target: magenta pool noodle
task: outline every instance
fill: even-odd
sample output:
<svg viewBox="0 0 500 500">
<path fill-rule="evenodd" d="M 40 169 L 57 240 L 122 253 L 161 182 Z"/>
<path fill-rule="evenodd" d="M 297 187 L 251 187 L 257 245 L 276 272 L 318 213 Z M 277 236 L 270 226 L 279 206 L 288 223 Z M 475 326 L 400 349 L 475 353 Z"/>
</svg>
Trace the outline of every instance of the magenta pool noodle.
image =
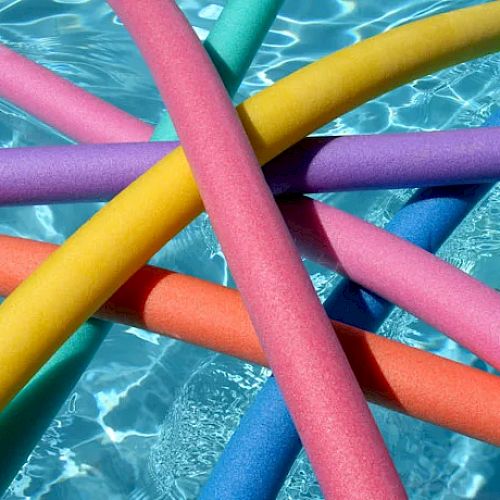
<svg viewBox="0 0 500 500">
<path fill-rule="evenodd" d="M 302 446 L 274 377 L 270 377 L 242 418 L 199 495 L 199 500 L 231 500 L 235 498 L 242 500 L 267 500 L 275 499 Z M 441 187 L 418 191 L 386 226 L 385 230 L 404 238 L 432 253 L 436 252 L 449 235 L 490 188 L 488 184 Z M 391 303 L 345 278 L 333 291 L 323 304 L 330 318 L 337 319 L 361 328 L 376 331 L 394 307 Z"/>
<path fill-rule="evenodd" d="M 268 183 L 275 194 L 290 193 L 312 193 L 353 189 L 392 188 L 413 187 L 476 182 L 486 183 L 500 179 L 500 127 L 464 129 L 451 131 L 385 135 L 307 138 L 285 152 L 265 166 L 264 171 Z M 110 144 L 51 147 L 0 149 L 0 205 L 10 204 L 49 203 L 83 200 L 108 200 L 123 189 L 179 143 L 163 143 Z"/>
<path fill-rule="evenodd" d="M 28 384 L 0 414 L 1 427 L 0 440 L 7 447 L 0 459 L 4 466 L 0 474 L 0 493 L 4 490 L 33 448 L 100 344 L 110 324 L 95 322 L 91 318 L 61 347 Z M 138 140 L 142 138 L 145 126 L 114 107 L 86 93 L 41 67 L 13 54 L 12 60 L 27 66 L 33 72 L 31 76 L 34 83 L 38 83 L 36 92 L 28 95 L 28 101 L 22 99 L 23 93 L 16 87 L 10 95 L 12 100 L 37 114 L 42 111 L 46 120 L 66 128 L 64 133 L 88 142 L 88 128 L 94 132 L 105 131 L 104 140 L 120 140 L 120 133 L 129 134 L 124 140 Z M 281 0 L 269 0 L 250 5 L 241 0 L 230 0 L 206 43 L 215 56 L 220 67 L 225 68 L 229 87 L 234 90 L 243 76 L 244 72 L 281 4 Z M 54 170 L 59 166 L 49 162 L 49 170 L 43 172 L 43 179 L 38 178 L 34 167 L 31 172 L 31 187 L 36 186 L 37 181 L 41 181 L 33 196 L 39 196 L 45 187 L 53 185 Z M 63 169 L 59 177 L 57 197 L 67 196 L 75 182 L 71 178 L 72 172 Z M 62 86 L 68 91 L 64 102 L 68 120 L 60 115 L 60 101 L 51 97 L 51 91 Z M 94 124 L 92 114 L 83 113 L 78 107 L 85 101 L 93 104 L 99 115 L 98 128 Z M 247 31 L 239 29 L 239 18 L 246 16 L 250 26 Z M 168 122 L 164 113 L 162 120 L 155 130 L 156 137 L 161 137 L 161 126 Z M 101 181 L 112 182 L 108 172 L 96 172 Z M 2 83 L 9 87 L 8 75 L 2 74 L 0 78 L 0 88 Z M 43 404 L 43 409 L 33 420 L 33 409 Z M 106 120 L 110 122 L 108 127 L 100 127 Z M 17 446 L 12 450 L 8 449 L 17 440 Z M 40 86 L 36 79 L 40 78 L 45 84 Z M 46 394 L 49 386 L 53 389 L 50 394 Z M 79 165 L 86 173 L 86 165 Z M 72 149 L 65 152 L 71 156 Z M 230 41 L 237 43 L 232 48 Z M 63 370 L 67 376 L 61 377 Z M 67 157 L 62 166 L 68 163 Z M 51 171 L 50 178 L 45 174 Z"/>
<path fill-rule="evenodd" d="M 56 199 L 61 200 L 71 200 L 80 196 L 82 187 L 87 179 L 91 179 L 91 189 L 86 187 L 84 199 L 105 199 L 121 188 L 122 184 L 130 181 L 130 177 L 119 177 L 113 167 L 122 165 L 126 156 L 130 159 L 129 166 L 139 166 L 132 176 L 139 175 L 143 168 L 147 168 L 172 148 L 173 144 L 160 143 L 152 144 L 138 144 L 95 146 L 66 146 L 62 147 L 5 149 L 0 151 L 0 199 L 3 203 L 19 201 L 29 195 L 31 201 L 45 202 Z M 417 289 L 408 290 L 407 298 L 411 299 Z M 343 233 L 350 236 L 350 231 L 347 227 Z M 307 221 L 302 221 L 303 226 L 307 227 Z M 429 319 L 419 316 L 426 321 Z M 410 269 L 404 272 L 411 273 Z M 382 295 L 387 295 L 376 291 Z M 473 327 L 469 325 L 469 330 Z"/>
<path fill-rule="evenodd" d="M 112 142 L 123 142 L 125 137 L 130 141 L 148 141 L 154 129 L 149 125 L 93 95 L 6 47 L 0 44 L 0 97 L 6 99 L 57 129 L 80 142 L 89 143 Z"/>
<path fill-rule="evenodd" d="M 337 338 L 331 334 L 331 327 L 277 207 L 237 115 L 213 66 L 184 17 L 173 1 L 153 0 L 146 2 L 111 0 L 111 4 L 131 33 L 149 65 L 185 150 L 216 233 L 219 238 L 254 325 L 269 359 L 326 497 L 347 496 L 354 490 L 368 498 L 404 498 L 405 494 L 384 444 Z M 168 31 L 158 28 L 169 25 Z"/>
<path fill-rule="evenodd" d="M 300 440 L 274 378 L 270 377 L 241 420 L 200 493 L 199 500 L 210 500 L 215 497 L 221 500 L 236 498 L 243 500 L 276 498 L 287 475 L 301 448 Z M 477 184 L 432 188 L 418 191 L 396 214 L 386 226 L 386 230 L 434 254 L 447 238 L 492 186 L 487 184 Z M 330 318 L 372 331 L 376 331 L 394 307 L 390 302 L 345 278 L 327 298 L 323 305 Z M 499 115 L 494 115 L 486 121 L 487 126 L 499 125 Z"/>
<path fill-rule="evenodd" d="M 342 211 L 306 197 L 297 197 L 292 200 L 282 200 L 280 207 L 290 229 L 304 256 L 336 270 L 353 281 L 406 310 L 423 320 L 476 354 L 495 368 L 500 370 L 500 294 L 469 275 L 405 240 L 389 233 Z"/>
</svg>

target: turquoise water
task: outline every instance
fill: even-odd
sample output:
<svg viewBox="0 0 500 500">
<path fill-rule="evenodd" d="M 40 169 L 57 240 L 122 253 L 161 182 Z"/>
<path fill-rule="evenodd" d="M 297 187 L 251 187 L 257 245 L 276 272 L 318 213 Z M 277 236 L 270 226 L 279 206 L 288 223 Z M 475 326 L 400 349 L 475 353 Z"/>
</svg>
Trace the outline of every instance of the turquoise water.
<svg viewBox="0 0 500 500">
<path fill-rule="evenodd" d="M 91 365 L 4 498 L 89 499 L 194 499 L 211 467 L 252 398 L 270 374 L 267 370 L 136 329 L 115 326 Z M 144 63 L 120 23 L 102 0 L 0 0 L 0 40 L 94 93 L 151 123 L 156 123 L 162 105 Z M 413 19 L 482 2 L 458 1 L 395 0 L 388 2 L 327 0 L 304 2 L 288 0 L 237 95 L 239 101 L 309 62 L 349 44 Z M 323 128 L 322 132 L 346 134 L 432 130 L 479 125 L 500 102 L 500 56 L 492 56 L 426 77 L 373 101 Z M 500 498 L 500 452 L 496 448 L 373 406 L 376 417 L 412 499 Z M 459 228 L 439 255 L 490 285 L 500 288 L 500 189 L 496 189 Z M 205 216 L 200 217 L 155 257 L 154 263 L 224 284 L 232 284 L 223 255 Z M 0 232 L 60 243 L 99 208 L 99 203 L 0 209 Z M 411 316 L 397 309 L 383 327 L 382 334 L 478 367 L 485 366 L 473 356 Z M 0 140 L 3 147 L 66 143 L 66 138 L 6 103 L 0 101 Z M 363 217 L 382 226 L 411 194 L 411 190 L 325 195 L 321 199 Z M 284 486 L 279 499 L 315 499 L 322 498 L 306 458 L 302 454 Z M 203 39 L 220 12 L 223 1 L 184 0 L 179 2 Z M 319 295 L 324 298 L 340 279 L 334 274 L 307 262 Z"/>
</svg>

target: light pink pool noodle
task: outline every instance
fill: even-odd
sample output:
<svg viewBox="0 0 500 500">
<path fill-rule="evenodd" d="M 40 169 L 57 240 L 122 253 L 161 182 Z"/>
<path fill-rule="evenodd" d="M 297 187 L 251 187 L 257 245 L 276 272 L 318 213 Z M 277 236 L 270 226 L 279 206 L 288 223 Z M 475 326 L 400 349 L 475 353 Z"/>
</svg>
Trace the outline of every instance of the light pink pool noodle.
<svg viewBox="0 0 500 500">
<path fill-rule="evenodd" d="M 18 54 L 0 43 L 0 97 L 4 98 L 67 135 L 82 143 L 115 143 L 127 141 L 149 141 L 154 129 L 149 125 L 78 87 L 47 69 Z"/>
<path fill-rule="evenodd" d="M 496 368 L 500 370 L 500 296 L 498 292 L 418 247 L 354 216 L 306 197 L 297 197 L 280 203 L 280 207 L 290 229 L 304 256 L 335 269 L 355 282 L 403 308 L 446 334 Z"/>
<path fill-rule="evenodd" d="M 405 494 L 383 442 L 344 354 L 316 294 L 266 182 L 236 113 L 212 64 L 175 2 L 168 0 L 111 0 L 110 4 L 129 30 L 146 59 L 172 117 L 199 186 L 204 202 L 260 339 L 285 397 L 326 498 L 404 498 Z"/>
</svg>

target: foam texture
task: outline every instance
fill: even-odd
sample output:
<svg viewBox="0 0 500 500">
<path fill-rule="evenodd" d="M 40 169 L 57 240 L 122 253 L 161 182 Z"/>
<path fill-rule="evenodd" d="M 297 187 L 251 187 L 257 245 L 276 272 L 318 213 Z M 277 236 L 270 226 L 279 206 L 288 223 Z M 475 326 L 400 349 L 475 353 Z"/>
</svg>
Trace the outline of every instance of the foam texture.
<svg viewBox="0 0 500 500">
<path fill-rule="evenodd" d="M 152 140 L 171 140 L 176 137 L 175 130 L 167 113 L 163 113 L 157 126 L 154 128 L 60 77 L 51 71 L 13 51 L 4 45 L 0 45 L 0 59 L 3 70 L 0 80 L 0 96 L 20 107 L 67 135 L 82 143 L 120 142 L 148 140 L 153 133 Z M 222 77 L 231 96 L 235 93 L 284 0 L 262 0 L 258 2 L 248 2 L 244 0 L 232 0 L 228 2 L 205 42 L 205 47 Z"/>
<path fill-rule="evenodd" d="M 500 337 L 497 333 L 500 323 L 500 294 L 496 291 L 460 270 L 402 239 L 342 211 L 305 197 L 300 197 L 291 201 L 283 201 L 280 206 L 297 243 L 305 256 L 334 269 L 357 283 L 405 309 L 453 339 L 476 354 L 495 368 L 500 370 Z M 345 227 L 349 227 L 349 235 L 347 238 Z"/>
<path fill-rule="evenodd" d="M 256 2 L 250 2 L 246 0 L 232 0 L 227 2 L 219 18 L 212 28 L 204 44 L 205 48 L 217 70 L 230 96 L 234 96 L 264 38 L 271 26 L 282 5 L 284 0 L 260 0 Z M 163 112 L 152 136 L 153 141 L 164 140 L 173 140 L 177 137 L 174 126 L 167 112 Z"/>
<path fill-rule="evenodd" d="M 43 367 L 3 410 L 0 414 L 0 467 L 0 492 L 5 491 L 19 470 L 23 466 L 31 452 L 61 407 L 95 353 L 101 344 L 112 325 L 96 319 L 91 319 L 78 329 L 50 359 Z"/>
<path fill-rule="evenodd" d="M 335 321 L 334 326 L 346 354 L 367 399 L 372 402 L 500 446 L 500 401 L 492 401 L 491 394 L 500 389 L 500 378 L 489 374 Z M 151 266 L 144 266 L 96 313 L 99 318 L 147 329 L 168 336 L 240 358 L 250 362 L 269 366 L 238 291 L 192 277 Z M 56 245 L 0 235 L 0 295 L 7 295 L 27 277 L 55 249 Z M 291 433 L 277 424 L 277 431 L 283 433 L 282 440 L 286 440 Z M 266 403 L 267 411 L 256 413 L 268 418 L 272 413 Z M 269 439 L 270 443 L 258 449 L 273 449 L 273 439 Z M 249 438 L 255 444 L 260 442 L 263 436 Z M 282 399 L 279 413 L 287 410 Z M 259 484 L 268 478 L 264 472 L 259 479 Z M 275 394 L 277 386 L 269 381 L 267 385 L 275 385 L 270 393 Z M 265 392 L 255 400 L 266 399 Z M 288 427 L 293 423 L 288 415 Z M 287 446 L 277 442 L 277 448 Z M 278 457 L 277 451 L 269 456 Z"/>
<path fill-rule="evenodd" d="M 201 499 L 219 498 L 266 499 L 275 498 L 301 448 L 300 441 L 275 380 L 271 377 L 259 393 L 230 440 L 202 491 Z M 453 186 L 422 190 L 416 193 L 386 226 L 386 230 L 434 254 L 473 207 L 490 189 L 490 185 L 471 185 L 467 186 Z M 325 301 L 324 307 L 331 318 L 349 323 L 365 329 L 377 330 L 394 307 L 389 301 L 349 280 L 343 280 Z M 431 372 L 417 373 L 410 383 L 413 390 L 421 386 L 421 376 L 427 377 Z M 499 125 L 500 115 L 493 115 L 485 125 Z M 472 411 L 473 419 L 488 415 L 477 406 L 478 412 Z M 439 380 L 442 372 L 438 369 L 435 380 Z M 474 394 L 475 390 L 471 387 L 465 394 Z M 380 364 L 380 373 L 387 373 L 385 368 Z M 261 452 L 270 449 L 275 451 L 271 454 Z M 456 380 L 461 383 L 465 380 L 461 377 Z M 356 366 L 349 359 L 356 373 Z M 258 431 L 264 428 L 266 433 Z"/>
<path fill-rule="evenodd" d="M 362 136 L 328 137 L 316 138 L 312 141 L 302 141 L 279 156 L 265 169 L 269 184 L 275 193 L 311 193 L 365 189 L 384 189 L 414 187 L 424 187 L 453 184 L 468 184 L 474 182 L 492 182 L 499 179 L 500 169 L 500 148 L 499 144 L 500 128 L 474 128 L 448 131 L 389 134 Z M 288 170 L 283 166 L 288 163 Z"/>
<path fill-rule="evenodd" d="M 4 406 L 78 326 L 104 303 L 119 286 L 123 283 L 159 249 L 198 214 L 203 207 L 183 151 L 177 148 L 167 157 L 156 164 L 115 198 L 71 237 L 0 305 L 0 407 Z M 500 47 L 500 27 L 497 21 L 500 10 L 500 2 L 496 1 L 482 5 L 449 13 L 410 23 L 357 44 L 307 66 L 241 104 L 237 109 L 261 164 L 266 162 L 309 133 L 339 115 L 388 90 L 432 71 L 492 52 Z"/>
<path fill-rule="evenodd" d="M 482 185 L 449 186 L 418 191 L 398 212 L 385 228 L 389 232 L 414 244 L 431 253 L 436 253 L 439 248 L 475 205 L 488 191 L 492 187 L 486 183 Z M 330 317 L 352 324 L 364 329 L 377 330 L 394 306 L 390 302 L 353 282 L 345 280 L 339 285 L 325 301 L 324 305 Z M 345 305 L 340 307 L 337 303 Z"/>
<path fill-rule="evenodd" d="M 292 193 L 313 193 L 337 190 L 401 187 L 472 182 L 489 182 L 500 177 L 500 147 L 496 147 L 500 134 L 500 128 L 480 128 L 441 132 L 365 136 L 307 138 L 274 159 L 263 169 L 268 183 L 275 194 Z M 82 200 L 107 200 L 119 192 L 175 147 L 177 142 L 163 143 L 148 143 L 0 149 L 0 204 L 27 203 L 49 203 Z"/>
<path fill-rule="evenodd" d="M 340 344 L 335 336 L 271 193 L 242 126 L 216 71 L 193 31 L 174 1 L 150 0 L 147 8 L 134 2 L 112 0 L 111 4 L 131 33 L 149 65 L 191 164 L 207 210 L 250 316 L 288 405 L 325 495 L 347 495 L 352 489 L 367 497 L 404 498 L 405 494 L 389 455 Z M 152 29 L 150 19 L 162 19 L 163 12 L 170 29 L 161 31 Z M 290 308 L 278 307 L 287 302 Z"/>
<path fill-rule="evenodd" d="M 145 143 L 58 146 L 10 148 L 0 149 L 0 204 L 35 204 L 77 201 L 103 201 L 108 200 L 125 188 L 151 166 L 177 147 L 179 143 Z"/>
<path fill-rule="evenodd" d="M 41 120 L 80 142 L 88 143 L 113 142 L 124 142 L 124 137 L 130 141 L 144 141 L 149 139 L 153 130 L 151 126 L 85 91 L 41 66 L 0 44 L 0 61 L 2 68 L 0 75 L 0 97 L 6 99 L 29 112 Z"/>
<path fill-rule="evenodd" d="M 151 134 L 151 128 L 123 112 L 85 92 L 49 71 L 6 49 L 3 53 L 4 70 L 30 77 L 30 83 L 36 83 L 36 92 L 26 93 L 26 87 L 20 87 L 19 82 L 12 87 L 10 76 L 6 74 L 0 78 L 0 90 L 17 104 L 45 119 L 56 128 L 62 127 L 65 133 L 85 142 L 106 140 L 120 142 L 121 133 L 124 140 L 137 141 Z M 38 415 L 29 424 L 29 430 L 23 432 L 23 438 L 17 444 L 15 453 L 4 455 L 9 456 L 8 465 L 4 464 L 3 473 L 0 477 L 0 492 L 5 488 L 24 461 L 65 399 L 92 357 L 109 328 L 108 324 L 95 321 L 83 326 L 57 351 L 0 415 L 4 436 L 18 437 L 27 416 Z M 250 4 L 244 0 L 229 0 L 206 43 L 217 60 L 218 68 L 228 68 L 224 76 L 232 93 L 236 90 L 281 5 L 283 0 L 265 0 Z M 51 186 L 58 185 L 57 196 L 66 196 L 73 191 L 74 184 L 65 168 L 64 182 L 54 183 L 55 166 L 52 162 L 52 173 L 31 171 L 30 180 L 20 181 L 18 169 L 8 171 L 10 181 L 4 180 L 4 186 L 10 185 L 10 196 L 17 196 L 13 192 L 16 188 L 9 183 L 13 180 L 26 189 L 36 177 L 41 185 L 47 180 Z M 170 122 L 165 112 L 155 132 L 155 137 L 162 139 L 165 135 L 164 125 Z M 101 170 L 98 177 L 103 184 L 112 182 L 111 172 Z M 53 91 L 64 90 L 64 103 L 53 99 Z M 54 381 L 61 368 L 68 370 L 66 376 Z M 84 168 L 87 183 L 95 170 Z M 43 192 L 39 185 L 35 198 Z M 61 165 L 68 165 L 67 155 Z M 160 156 L 149 161 L 149 165 L 153 164 Z M 98 115 L 97 128 L 94 118 Z M 242 29 L 242 18 L 246 23 Z"/>
</svg>

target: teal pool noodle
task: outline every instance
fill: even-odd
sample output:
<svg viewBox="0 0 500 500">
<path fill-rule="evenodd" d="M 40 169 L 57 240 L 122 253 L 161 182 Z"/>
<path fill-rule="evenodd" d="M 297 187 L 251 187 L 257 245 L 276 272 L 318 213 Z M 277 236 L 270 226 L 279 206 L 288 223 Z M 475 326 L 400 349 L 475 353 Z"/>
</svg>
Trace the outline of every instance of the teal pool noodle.
<svg viewBox="0 0 500 500">
<path fill-rule="evenodd" d="M 110 323 L 92 318 L 73 334 L 0 414 L 0 484 L 0 492 L 4 492 L 26 460 L 82 375 L 111 327 Z"/>
<path fill-rule="evenodd" d="M 240 85 L 255 55 L 260 47 L 265 36 L 269 30 L 285 0 L 234 0 L 228 2 L 204 43 L 204 47 L 210 56 L 224 83 L 229 95 L 233 97 Z M 151 141 L 170 141 L 178 138 L 169 115 L 164 110 L 152 136 Z"/>
<path fill-rule="evenodd" d="M 0 463 L 0 495 L 7 488 L 55 416 L 91 360 L 111 326 L 103 321 L 91 319 L 85 324 L 66 342 L 4 410 L 0 415 Z M 224 9 L 206 41 L 205 46 L 220 74 L 231 96 L 235 93 L 270 27 L 285 0 L 230 0 Z M 176 134 L 168 114 L 164 112 L 151 140 L 171 140 L 176 138 Z"/>
</svg>

